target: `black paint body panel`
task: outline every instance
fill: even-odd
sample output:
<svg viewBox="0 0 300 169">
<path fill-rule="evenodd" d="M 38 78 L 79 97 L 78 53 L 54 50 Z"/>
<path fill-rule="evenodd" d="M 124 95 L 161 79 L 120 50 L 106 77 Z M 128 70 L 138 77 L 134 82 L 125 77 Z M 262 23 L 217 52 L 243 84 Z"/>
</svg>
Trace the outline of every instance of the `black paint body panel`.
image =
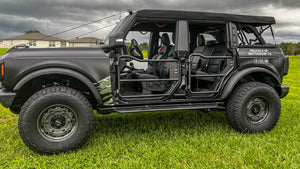
<svg viewBox="0 0 300 169">
<path fill-rule="evenodd" d="M 274 47 L 272 48 L 240 48 L 238 49 L 239 61 L 239 68 L 237 69 L 242 70 L 251 67 L 258 67 L 267 69 L 276 75 L 276 77 L 280 79 L 280 83 L 281 82 L 284 75 L 283 73 L 284 71 L 284 60 L 285 58 L 281 48 Z"/>
<path fill-rule="evenodd" d="M 22 49 L 14 49 L 5 54 L 3 58 L 5 66 L 5 73 L 4 85 L 7 89 L 11 89 L 25 76 L 29 74 L 38 70 L 49 68 L 63 68 L 72 70 L 77 72 L 85 76 L 94 83 L 108 76 L 109 76 L 109 58 L 99 46 L 95 47 L 91 47 L 69 48 L 52 48 Z"/>
</svg>

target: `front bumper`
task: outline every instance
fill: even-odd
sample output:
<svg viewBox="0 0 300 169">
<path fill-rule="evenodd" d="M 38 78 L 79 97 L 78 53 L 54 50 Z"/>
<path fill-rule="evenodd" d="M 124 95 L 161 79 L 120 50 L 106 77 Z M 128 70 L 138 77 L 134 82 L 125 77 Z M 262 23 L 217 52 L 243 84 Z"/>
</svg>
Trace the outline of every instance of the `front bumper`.
<svg viewBox="0 0 300 169">
<path fill-rule="evenodd" d="M 287 96 L 289 92 L 289 86 L 278 86 L 279 92 L 280 92 L 279 95 L 280 93 L 280 98 L 283 98 Z"/>
<path fill-rule="evenodd" d="M 8 92 L 3 89 L 1 89 L 0 92 L 0 103 L 2 106 L 7 108 L 11 106 L 16 96 L 16 93 L 12 93 Z"/>
</svg>

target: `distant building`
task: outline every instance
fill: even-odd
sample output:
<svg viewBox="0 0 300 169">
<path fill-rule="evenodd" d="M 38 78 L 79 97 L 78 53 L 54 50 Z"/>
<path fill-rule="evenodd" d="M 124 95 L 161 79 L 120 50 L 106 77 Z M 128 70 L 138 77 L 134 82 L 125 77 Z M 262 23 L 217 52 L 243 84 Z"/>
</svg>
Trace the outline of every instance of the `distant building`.
<svg viewBox="0 0 300 169">
<path fill-rule="evenodd" d="M 84 38 L 79 38 L 67 41 L 69 42 L 69 46 L 72 47 L 90 46 L 93 46 L 101 43 L 102 41 L 103 43 L 103 40 L 98 38 L 92 37 L 82 37 Z"/>
<path fill-rule="evenodd" d="M 86 37 L 74 39 L 69 41 L 59 38 L 47 35 L 40 33 L 29 33 L 31 34 L 27 34 L 13 37 L 5 39 L 0 39 L 0 48 L 9 48 L 13 47 L 17 45 L 24 44 L 28 45 L 31 48 L 45 48 L 52 47 L 50 48 L 67 47 L 80 47 L 93 46 L 97 44 L 99 44 L 104 41 L 103 40 L 98 38 L 92 37 Z"/>
<path fill-rule="evenodd" d="M 2 46 L 3 41 L 4 40 L 0 39 L 0 48 L 4 48 Z"/>
<path fill-rule="evenodd" d="M 51 36 L 46 35 L 41 33 L 32 33 L 28 34 L 12 37 L 11 38 L 3 39 L 2 44 L 2 48 L 10 48 L 20 44 L 26 44 L 30 46 L 30 48 L 35 48 L 58 47 L 66 47 L 68 46 L 68 42 L 66 40 L 59 38 Z"/>
</svg>

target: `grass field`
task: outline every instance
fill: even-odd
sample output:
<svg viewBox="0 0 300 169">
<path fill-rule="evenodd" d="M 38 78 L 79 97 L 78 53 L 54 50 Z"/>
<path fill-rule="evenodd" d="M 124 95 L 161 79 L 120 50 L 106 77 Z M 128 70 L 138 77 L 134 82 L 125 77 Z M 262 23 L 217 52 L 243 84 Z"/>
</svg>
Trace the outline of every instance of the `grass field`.
<svg viewBox="0 0 300 169">
<path fill-rule="evenodd" d="M 41 156 L 33 152 L 26 147 L 21 140 L 18 134 L 17 122 L 18 116 L 11 113 L 6 109 L 0 107 L 0 168 L 7 168 L 120 168 L 238 168 L 299 168 L 300 164 L 300 60 L 292 59 L 290 65 L 290 71 L 288 76 L 284 80 L 284 84 L 290 86 L 290 94 L 286 98 L 282 100 L 282 113 L 279 121 L 276 127 L 270 132 L 258 134 L 241 134 L 234 131 L 229 125 L 226 119 L 224 111 L 214 112 L 207 114 L 200 111 L 189 111 L 191 110 L 145 113 L 123 114 L 96 115 L 96 124 L 93 132 L 87 143 L 80 149 L 76 151 L 68 153 L 50 156 Z"/>
<path fill-rule="evenodd" d="M 0 55 L 4 54 L 8 49 L 4 48 L 0 48 Z"/>
</svg>

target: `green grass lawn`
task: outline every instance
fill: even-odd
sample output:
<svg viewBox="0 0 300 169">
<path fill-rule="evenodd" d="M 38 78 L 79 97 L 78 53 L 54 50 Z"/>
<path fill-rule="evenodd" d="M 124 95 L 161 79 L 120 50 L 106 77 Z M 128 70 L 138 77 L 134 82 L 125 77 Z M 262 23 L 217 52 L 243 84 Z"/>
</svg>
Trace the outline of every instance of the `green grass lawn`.
<svg viewBox="0 0 300 169">
<path fill-rule="evenodd" d="M 300 59 L 300 55 L 297 55 L 293 56 L 289 56 L 290 60 L 291 61 Z"/>
<path fill-rule="evenodd" d="M 96 122 L 94 130 L 90 138 L 82 148 L 76 151 L 68 153 L 50 156 L 41 156 L 33 152 L 26 147 L 21 140 L 18 133 L 17 122 L 18 116 L 11 113 L 6 109 L 0 107 L 0 168 L 83 168 L 87 167 L 92 168 L 208 168 L 299 168 L 300 164 L 300 60 L 295 59 L 291 61 L 289 74 L 284 80 L 284 84 L 290 86 L 290 94 L 286 98 L 282 100 L 282 113 L 279 121 L 276 127 L 270 132 L 258 134 L 241 134 L 234 131 L 228 124 L 224 111 L 214 112 L 207 114 L 200 111 L 177 111 L 142 113 L 124 114 L 96 115 Z"/>
<path fill-rule="evenodd" d="M 8 49 L 4 48 L 0 48 L 0 56 L 5 53 Z"/>
</svg>

